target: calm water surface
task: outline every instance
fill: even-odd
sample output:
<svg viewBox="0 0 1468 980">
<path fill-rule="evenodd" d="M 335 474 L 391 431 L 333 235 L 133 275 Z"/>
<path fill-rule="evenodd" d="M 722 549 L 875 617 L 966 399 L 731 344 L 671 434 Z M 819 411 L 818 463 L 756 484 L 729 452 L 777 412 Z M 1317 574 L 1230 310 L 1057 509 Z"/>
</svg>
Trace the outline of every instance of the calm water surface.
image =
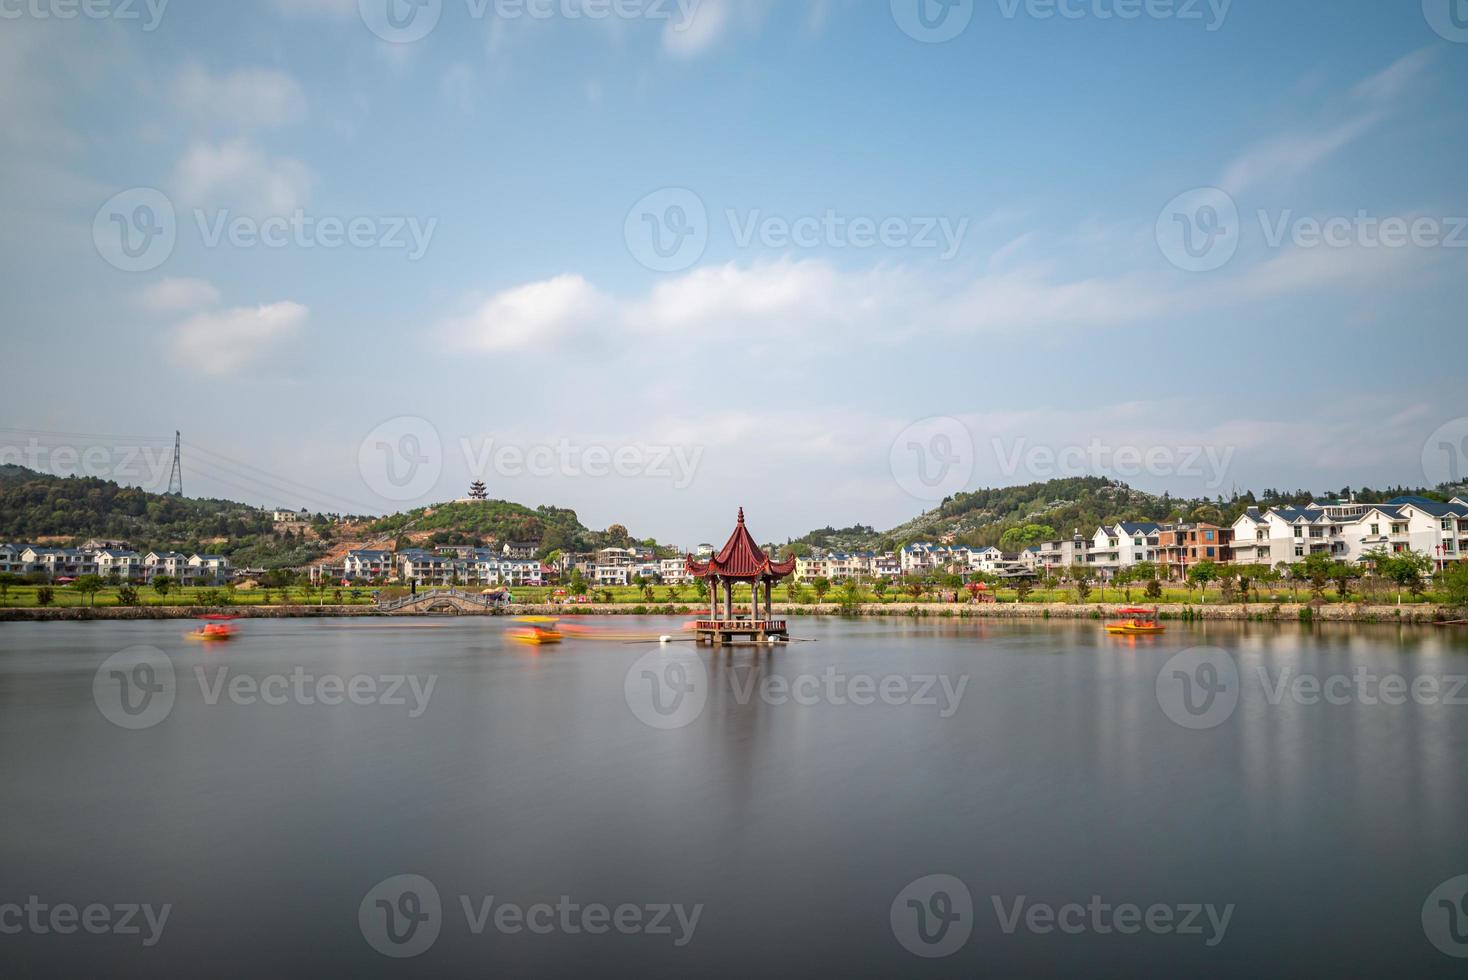
<svg viewBox="0 0 1468 980">
<path fill-rule="evenodd" d="M 715 652 L 596 639 L 538 651 L 508 642 L 502 620 L 423 623 L 251 621 L 239 642 L 215 648 L 184 642 L 181 623 L 2 624 L 0 641 L 0 902 L 172 906 L 156 946 L 140 935 L 0 934 L 0 971 L 10 975 L 220 976 L 843 975 L 905 976 L 1462 975 L 1465 965 L 1428 942 L 1422 912 L 1433 889 L 1468 870 L 1468 705 L 1445 703 L 1453 682 L 1423 703 L 1371 704 L 1356 675 L 1446 678 L 1468 674 L 1468 637 L 1445 632 L 1210 624 L 1138 642 L 1105 638 L 1094 625 L 798 621 L 790 648 Z M 1156 929 L 1132 935 L 1004 929 L 994 907 L 1090 903 L 1233 907 L 1223 939 Z M 701 906 L 691 931 L 667 915 L 670 934 L 584 932 L 579 911 L 536 920 L 546 934 L 489 924 L 477 935 L 472 915 L 492 895 L 493 905 L 635 906 L 646 926 L 662 905 Z M 1241 674 L 1197 729 L 1170 719 L 1156 682 L 1175 654 L 1198 646 L 1224 649 Z M 102 663 L 130 647 L 155 647 L 175 680 L 174 702 L 159 717 L 118 715 L 119 684 Z M 917 958 L 903 889 L 935 873 L 961 879 L 973 903 L 947 885 L 945 905 L 917 885 L 927 915 L 951 911 L 956 951 L 944 959 Z M 356 680 L 359 703 L 327 704 L 271 682 L 295 674 Z M 1352 678 L 1333 704 L 1273 691 L 1275 681 L 1299 675 Z M 391 911 L 402 939 L 413 911 L 430 915 L 407 944 L 438 934 L 415 959 L 377 953 Z M 406 905 L 391 879 L 410 873 L 430 881 L 441 906 Z M 598 627 L 672 633 L 670 620 L 617 620 Z M 262 682 L 284 703 L 266 704 L 250 693 Z"/>
</svg>

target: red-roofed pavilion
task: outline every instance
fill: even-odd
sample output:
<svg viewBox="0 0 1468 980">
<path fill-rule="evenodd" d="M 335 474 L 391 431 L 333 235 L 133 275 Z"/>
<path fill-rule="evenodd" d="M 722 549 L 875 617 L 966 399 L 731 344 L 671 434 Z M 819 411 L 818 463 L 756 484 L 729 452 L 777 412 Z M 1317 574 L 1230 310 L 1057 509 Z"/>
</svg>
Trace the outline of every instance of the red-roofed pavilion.
<svg viewBox="0 0 1468 980">
<path fill-rule="evenodd" d="M 686 569 L 691 576 L 710 582 L 710 618 L 695 625 L 700 639 L 710 638 L 717 644 L 734 637 L 747 636 L 762 640 L 771 636 L 788 637 L 786 623 L 773 619 L 772 596 L 773 584 L 795 573 L 796 562 L 793 557 L 783 562 L 774 561 L 761 549 L 747 529 L 744 512 L 741 507 L 735 530 L 722 549 L 707 562 L 698 562 L 690 555 L 686 560 Z M 734 585 L 748 583 L 751 589 L 751 613 L 748 619 L 737 617 L 734 610 Z M 719 614 L 719 594 L 721 585 L 724 593 L 724 616 Z M 760 616 L 760 592 L 763 588 L 764 614 Z"/>
</svg>

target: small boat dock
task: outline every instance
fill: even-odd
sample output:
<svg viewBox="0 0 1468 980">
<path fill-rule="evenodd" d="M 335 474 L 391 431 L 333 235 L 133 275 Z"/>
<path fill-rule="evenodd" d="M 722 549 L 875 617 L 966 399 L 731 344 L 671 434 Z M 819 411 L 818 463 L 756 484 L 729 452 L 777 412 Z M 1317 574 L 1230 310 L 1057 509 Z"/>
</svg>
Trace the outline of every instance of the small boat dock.
<svg viewBox="0 0 1468 980">
<path fill-rule="evenodd" d="M 761 643 L 771 640 L 789 641 L 788 625 L 784 620 L 764 619 L 720 619 L 716 620 L 699 620 L 694 625 L 694 632 L 700 645 L 707 643 L 720 646 L 743 640 Z"/>
</svg>

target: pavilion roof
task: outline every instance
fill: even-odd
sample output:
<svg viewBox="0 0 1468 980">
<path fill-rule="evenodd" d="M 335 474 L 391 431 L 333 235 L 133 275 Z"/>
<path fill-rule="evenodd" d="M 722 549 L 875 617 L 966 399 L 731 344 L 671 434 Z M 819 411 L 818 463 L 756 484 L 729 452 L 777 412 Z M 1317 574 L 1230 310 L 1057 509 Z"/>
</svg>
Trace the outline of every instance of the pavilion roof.
<svg viewBox="0 0 1468 980">
<path fill-rule="evenodd" d="M 686 559 L 686 567 L 689 574 L 697 578 L 720 578 L 745 581 L 778 580 L 790 576 L 797 569 L 794 557 L 784 562 L 773 561 L 757 544 L 747 529 L 743 510 L 741 507 L 735 530 L 722 549 L 707 562 L 698 562 L 690 556 Z"/>
</svg>

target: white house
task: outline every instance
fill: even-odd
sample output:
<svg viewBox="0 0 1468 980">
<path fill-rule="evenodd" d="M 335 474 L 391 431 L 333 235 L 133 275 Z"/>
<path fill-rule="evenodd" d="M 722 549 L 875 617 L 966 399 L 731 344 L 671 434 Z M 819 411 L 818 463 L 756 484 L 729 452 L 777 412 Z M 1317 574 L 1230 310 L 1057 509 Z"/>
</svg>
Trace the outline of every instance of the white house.
<svg viewBox="0 0 1468 980">
<path fill-rule="evenodd" d="M 96 555 L 97 574 L 104 578 L 114 578 L 124 581 L 133 581 L 143 577 L 143 559 L 135 551 L 103 550 Z"/>
<path fill-rule="evenodd" d="M 1123 569 L 1132 567 L 1143 562 L 1153 562 L 1157 561 L 1162 526 L 1153 522 L 1121 522 L 1114 525 L 1099 527 L 1092 538 L 1090 550 L 1086 557 L 1086 563 L 1094 565 L 1106 576 L 1111 577 Z"/>
<path fill-rule="evenodd" d="M 343 578 L 355 581 L 382 581 L 395 576 L 393 553 L 386 551 L 362 550 L 349 552 L 344 561 Z"/>
<path fill-rule="evenodd" d="M 176 552 L 155 552 L 146 555 L 143 561 L 145 578 L 150 582 L 164 576 L 181 583 L 187 578 L 188 558 Z"/>
<path fill-rule="evenodd" d="M 230 565 L 228 560 L 222 556 L 195 554 L 189 558 L 187 565 L 188 577 L 196 582 L 221 583 L 229 579 Z"/>
</svg>

